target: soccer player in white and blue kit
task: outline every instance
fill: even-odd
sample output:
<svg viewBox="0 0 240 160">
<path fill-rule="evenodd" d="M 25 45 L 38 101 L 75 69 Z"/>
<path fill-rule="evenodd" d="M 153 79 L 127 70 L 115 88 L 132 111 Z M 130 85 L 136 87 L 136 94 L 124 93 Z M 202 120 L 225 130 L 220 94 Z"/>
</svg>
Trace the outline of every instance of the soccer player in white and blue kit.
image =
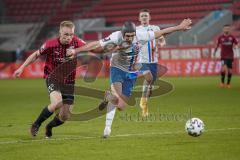
<svg viewBox="0 0 240 160">
<path fill-rule="evenodd" d="M 142 95 L 140 102 L 140 106 L 142 110 L 142 116 L 144 117 L 148 116 L 149 112 L 148 111 L 148 105 L 147 103 L 151 93 L 152 86 L 157 77 L 158 63 L 158 55 L 157 53 L 159 44 L 162 47 L 167 43 L 162 35 L 159 39 L 154 39 L 146 43 L 141 47 L 138 58 L 138 63 L 140 63 L 142 67 L 140 69 L 143 74 L 145 79 L 143 84 Z M 142 32 L 147 31 L 159 31 L 160 29 L 158 26 L 154 25 L 150 25 L 151 16 L 150 15 L 150 11 L 147 9 L 141 9 L 139 13 L 139 20 L 141 23 L 141 25 L 137 27 L 137 30 Z"/>
<path fill-rule="evenodd" d="M 98 41 L 91 42 L 82 47 L 75 49 L 69 49 L 66 54 L 71 58 L 75 57 L 77 53 L 82 52 L 95 50 L 102 49 L 102 53 L 111 50 L 112 56 L 110 63 L 110 74 L 111 92 L 106 92 L 104 100 L 99 106 L 100 110 L 107 106 L 106 122 L 104 132 L 104 137 L 110 136 L 112 123 L 115 113 L 117 107 L 121 110 L 127 106 L 127 102 L 131 94 L 136 78 L 128 78 L 129 73 L 135 72 L 139 69 L 136 64 L 137 64 L 137 57 L 139 53 L 139 49 L 147 42 L 160 37 L 165 34 L 166 34 L 181 30 L 186 30 L 191 28 L 191 19 L 184 19 L 179 25 L 161 30 L 157 31 L 147 31 L 141 32 L 137 30 L 133 22 L 125 22 L 123 26 L 121 31 L 114 32 L 108 37 Z"/>
</svg>

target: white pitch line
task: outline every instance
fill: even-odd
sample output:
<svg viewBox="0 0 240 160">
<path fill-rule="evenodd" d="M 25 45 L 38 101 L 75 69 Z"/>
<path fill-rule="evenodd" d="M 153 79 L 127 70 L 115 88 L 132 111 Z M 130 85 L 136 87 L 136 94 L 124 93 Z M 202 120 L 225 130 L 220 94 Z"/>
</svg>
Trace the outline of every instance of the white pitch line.
<svg viewBox="0 0 240 160">
<path fill-rule="evenodd" d="M 75 136 L 77 137 L 72 136 L 71 137 L 61 138 L 42 139 L 30 140 L 23 140 L 5 141 L 0 141 L 0 145 L 9 144 L 26 143 L 39 142 L 56 141 L 73 140 L 90 139 L 98 139 L 101 137 L 99 136 L 94 136 L 90 137 L 86 136 Z M 159 132 L 141 133 L 123 134 L 113 135 L 109 137 L 111 138 L 124 137 L 141 136 L 158 135 L 164 135 L 179 134 L 186 133 L 183 131 L 179 131 L 175 132 Z M 204 131 L 206 132 L 225 131 L 234 130 L 240 130 L 240 128 L 224 128 L 220 129 L 210 129 Z"/>
</svg>

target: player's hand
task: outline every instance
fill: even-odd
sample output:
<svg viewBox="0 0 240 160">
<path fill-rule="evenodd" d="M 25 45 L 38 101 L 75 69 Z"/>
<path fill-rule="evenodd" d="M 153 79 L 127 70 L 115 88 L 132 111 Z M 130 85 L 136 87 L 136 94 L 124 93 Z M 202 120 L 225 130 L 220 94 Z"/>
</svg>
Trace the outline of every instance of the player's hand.
<svg viewBox="0 0 240 160">
<path fill-rule="evenodd" d="M 217 59 L 218 57 L 216 55 L 217 49 L 215 49 L 212 54 L 213 58 L 213 59 Z"/>
<path fill-rule="evenodd" d="M 75 49 L 67 49 L 66 55 L 68 59 L 74 59 L 72 58 L 76 57 L 76 53 Z"/>
<path fill-rule="evenodd" d="M 19 68 L 13 73 L 13 77 L 16 77 L 14 78 L 19 77 L 20 77 L 21 73 L 22 75 L 23 69 L 21 67 Z"/>
<path fill-rule="evenodd" d="M 185 19 L 179 24 L 180 29 L 183 30 L 187 30 L 191 29 L 192 20 L 189 18 Z"/>
<path fill-rule="evenodd" d="M 213 55 L 213 59 L 214 59 L 218 58 L 216 56 L 216 52 L 213 52 L 212 57 Z"/>
</svg>

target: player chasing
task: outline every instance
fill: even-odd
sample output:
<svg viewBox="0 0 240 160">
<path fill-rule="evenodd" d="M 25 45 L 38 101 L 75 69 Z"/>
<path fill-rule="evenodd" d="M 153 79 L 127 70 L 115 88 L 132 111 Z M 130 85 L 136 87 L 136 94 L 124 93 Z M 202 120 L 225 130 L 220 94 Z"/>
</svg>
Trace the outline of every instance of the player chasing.
<svg viewBox="0 0 240 160">
<path fill-rule="evenodd" d="M 221 53 L 220 55 L 222 67 L 221 68 L 221 80 L 220 87 L 222 88 L 224 87 L 231 88 L 230 82 L 231 84 L 232 70 L 232 65 L 234 57 L 233 47 L 236 47 L 238 43 L 237 39 L 231 34 L 231 29 L 230 25 L 225 25 L 223 28 L 223 33 L 222 35 L 218 37 L 217 44 L 217 45 L 214 51 L 214 57 L 215 57 L 218 47 L 221 47 Z M 226 74 L 228 78 L 227 80 L 227 84 L 225 86 L 225 78 Z"/>
<path fill-rule="evenodd" d="M 104 98 L 103 102 L 99 106 L 100 109 L 107 107 L 106 121 L 105 126 L 104 133 L 103 137 L 107 137 L 110 135 L 112 122 L 117 108 L 120 110 L 124 109 L 126 106 L 136 80 L 136 78 L 128 78 L 129 73 L 135 72 L 140 69 L 137 64 L 137 57 L 139 53 L 140 48 L 146 43 L 155 39 L 162 37 L 163 35 L 177 31 L 190 29 L 192 23 L 191 19 L 184 19 L 179 25 L 161 30 L 155 31 L 137 31 L 134 22 L 125 22 L 123 26 L 121 31 L 114 32 L 108 37 L 101 40 L 89 43 L 82 47 L 75 49 L 69 49 L 66 54 L 71 58 L 76 57 L 77 53 L 82 52 L 91 51 L 89 50 L 101 49 L 103 53 L 107 49 L 111 48 L 112 57 L 110 61 L 110 74 L 111 92 L 107 91 Z"/>
<path fill-rule="evenodd" d="M 160 38 L 149 41 L 143 45 L 140 49 L 140 50 L 138 58 L 138 63 L 140 63 L 142 67 L 141 67 L 140 71 L 142 71 L 145 80 L 144 81 L 142 91 L 142 96 L 140 102 L 140 106 L 142 110 L 142 117 L 146 117 L 149 115 L 148 106 L 148 101 L 151 94 L 152 85 L 153 85 L 157 77 L 158 63 L 158 53 L 157 55 L 158 50 L 158 46 L 164 47 L 162 46 L 166 45 L 166 43 L 165 39 L 162 35 Z M 150 11 L 147 9 L 141 9 L 139 13 L 139 20 L 141 24 L 141 25 L 137 27 L 138 32 L 139 31 L 159 31 L 160 29 L 159 27 L 154 25 L 150 25 L 151 16 L 150 15 Z"/>
<path fill-rule="evenodd" d="M 73 104 L 74 100 L 74 86 L 75 82 L 76 70 L 72 73 L 71 71 L 76 68 L 77 60 L 75 59 L 67 61 L 66 50 L 70 48 L 77 48 L 85 45 L 85 42 L 74 35 L 74 31 L 75 27 L 71 21 L 63 21 L 60 25 L 59 34 L 59 38 L 50 39 L 45 42 L 40 49 L 31 54 L 26 60 L 14 73 L 14 77 L 19 77 L 24 70 L 27 66 L 35 61 L 42 55 L 46 55 L 46 58 L 44 70 L 44 76 L 49 94 L 50 100 L 50 104 L 43 109 L 38 117 L 33 123 L 30 129 L 31 136 L 36 136 L 40 126 L 47 119 L 58 109 L 60 110 L 58 114 L 46 125 L 45 129 L 45 134 L 46 138 L 50 138 L 52 135 L 52 128 L 62 125 L 70 116 L 70 108 Z M 56 75 L 56 77 L 51 77 L 54 75 L 54 71 L 59 67 L 63 67 L 62 68 L 60 75 Z M 65 72 L 71 73 L 71 74 L 66 77 L 61 77 Z"/>
</svg>

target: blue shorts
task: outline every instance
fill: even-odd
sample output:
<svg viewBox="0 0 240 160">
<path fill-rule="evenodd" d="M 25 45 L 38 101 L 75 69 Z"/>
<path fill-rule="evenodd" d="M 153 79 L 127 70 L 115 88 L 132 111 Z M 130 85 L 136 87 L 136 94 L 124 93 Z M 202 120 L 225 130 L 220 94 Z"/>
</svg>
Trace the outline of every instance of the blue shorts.
<svg viewBox="0 0 240 160">
<path fill-rule="evenodd" d="M 158 66 L 157 63 L 142 63 L 142 67 L 141 67 L 140 71 L 145 71 L 149 70 L 151 73 L 153 77 L 153 81 L 155 81 L 157 77 Z"/>
<path fill-rule="evenodd" d="M 131 95 L 131 93 L 136 81 L 136 78 L 131 79 L 129 78 L 128 77 L 129 72 L 126 72 L 118 68 L 114 67 L 110 67 L 110 82 L 111 84 L 115 82 L 121 82 L 122 84 L 122 94 L 128 97 L 132 96 Z"/>
</svg>

